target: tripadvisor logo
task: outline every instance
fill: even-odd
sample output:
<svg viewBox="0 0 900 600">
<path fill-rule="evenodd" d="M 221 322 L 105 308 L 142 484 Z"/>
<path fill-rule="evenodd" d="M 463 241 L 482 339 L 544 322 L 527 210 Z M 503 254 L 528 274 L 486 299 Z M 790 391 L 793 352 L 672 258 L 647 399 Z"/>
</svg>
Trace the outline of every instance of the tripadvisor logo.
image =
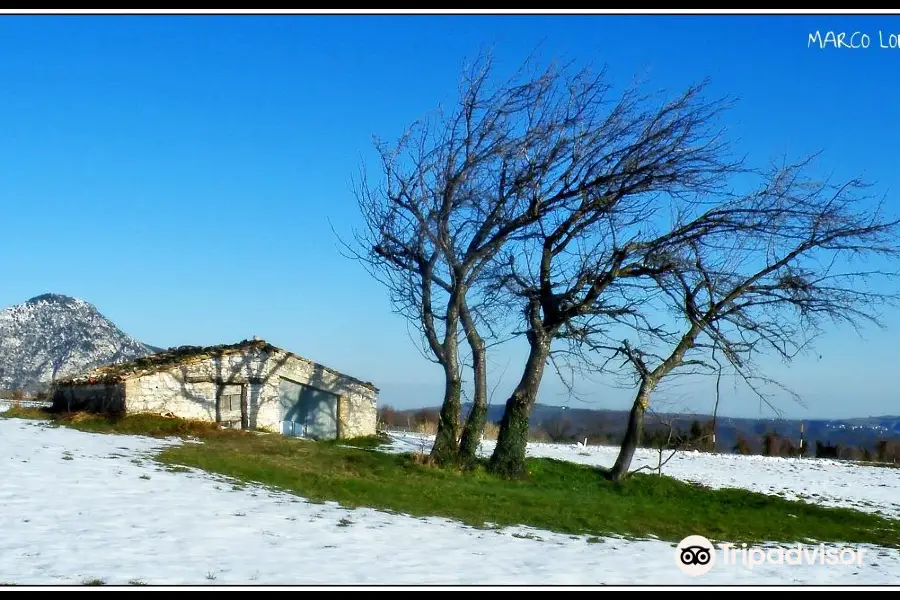
<svg viewBox="0 0 900 600">
<path fill-rule="evenodd" d="M 677 566 L 686 574 L 692 576 L 699 576 L 708 573 L 716 563 L 716 556 L 713 544 L 704 536 L 692 535 L 683 539 L 676 548 L 675 557 Z"/>
<path fill-rule="evenodd" d="M 722 552 L 721 565 L 740 565 L 750 569 L 762 565 L 786 565 L 793 566 L 818 564 L 831 566 L 840 565 L 850 565 L 861 566 L 865 548 L 844 548 L 827 547 L 823 544 L 814 545 L 798 544 L 787 547 L 749 547 L 743 543 L 740 547 L 730 543 L 719 543 L 718 547 Z M 717 553 L 716 546 L 703 536 L 692 535 L 685 538 L 676 547 L 675 556 L 676 564 L 683 573 L 692 576 L 699 576 L 708 573 L 717 562 Z"/>
</svg>

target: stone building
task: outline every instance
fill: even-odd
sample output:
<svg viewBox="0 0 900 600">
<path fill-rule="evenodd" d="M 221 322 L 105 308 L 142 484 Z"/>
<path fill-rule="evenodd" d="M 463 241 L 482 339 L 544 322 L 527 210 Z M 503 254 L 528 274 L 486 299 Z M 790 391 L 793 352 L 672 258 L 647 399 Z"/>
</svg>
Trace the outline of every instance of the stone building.
<svg viewBox="0 0 900 600">
<path fill-rule="evenodd" d="M 260 340 L 252 340 L 236 344 L 210 347 L 179 347 L 122 364 L 109 365 L 55 382 L 52 396 L 54 409 L 60 411 L 84 411 L 117 414 L 148 412 L 173 415 L 181 418 L 214 421 L 230 427 L 276 431 L 289 436 L 319 438 L 350 438 L 375 434 L 377 389 L 370 383 L 350 377 Z"/>
</svg>

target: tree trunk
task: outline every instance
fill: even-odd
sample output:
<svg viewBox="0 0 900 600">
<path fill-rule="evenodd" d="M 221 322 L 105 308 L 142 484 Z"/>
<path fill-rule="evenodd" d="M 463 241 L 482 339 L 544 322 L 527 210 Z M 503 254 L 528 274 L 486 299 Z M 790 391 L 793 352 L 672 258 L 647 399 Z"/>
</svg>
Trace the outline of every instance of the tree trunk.
<svg viewBox="0 0 900 600">
<path fill-rule="evenodd" d="M 507 401 L 498 436 L 497 444 L 489 462 L 489 471 L 502 477 L 520 477 L 525 475 L 525 457 L 529 427 L 530 413 L 534 405 L 550 349 L 549 339 L 531 334 L 529 338 L 531 347 L 522 377 L 512 395 Z"/>
<path fill-rule="evenodd" d="M 487 411 L 487 405 L 484 397 L 480 398 L 476 395 L 475 400 L 466 421 L 460 443 L 459 456 L 460 465 L 465 468 L 470 468 L 474 466 L 477 460 L 486 421 Z"/>
<path fill-rule="evenodd" d="M 461 287 L 450 295 L 447 307 L 447 318 L 443 344 L 440 348 L 441 363 L 445 373 L 445 392 L 434 442 L 431 453 L 432 460 L 440 466 L 455 465 L 458 458 L 461 403 L 461 379 L 458 358 L 457 323 L 459 298 L 464 297 L 465 289 Z"/>
<path fill-rule="evenodd" d="M 431 453 L 432 459 L 441 466 L 456 464 L 459 450 L 458 444 L 461 406 L 461 383 L 459 375 L 454 362 L 454 368 L 445 365 L 445 392 L 435 439 Z"/>
<path fill-rule="evenodd" d="M 626 432 L 616 462 L 608 474 L 608 478 L 615 481 L 621 481 L 627 474 L 635 452 L 640 443 L 643 429 L 644 415 L 649 405 L 650 395 L 655 384 L 646 380 L 642 382 L 630 413 Z"/>
<path fill-rule="evenodd" d="M 459 451 L 459 457 L 460 465 L 466 468 L 473 466 L 476 460 L 484 428 L 487 411 L 487 390 L 486 357 L 484 341 L 475 329 L 475 324 L 464 301 L 460 313 L 466 336 L 472 352 L 474 377 L 474 394 L 473 405 L 468 415 L 463 431 Z"/>
</svg>

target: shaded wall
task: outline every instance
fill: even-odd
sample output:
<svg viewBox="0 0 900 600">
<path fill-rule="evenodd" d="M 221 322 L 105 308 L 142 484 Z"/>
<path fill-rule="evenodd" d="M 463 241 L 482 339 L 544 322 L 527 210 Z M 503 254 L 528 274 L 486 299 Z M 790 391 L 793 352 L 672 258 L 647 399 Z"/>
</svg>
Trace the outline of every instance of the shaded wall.
<svg viewBox="0 0 900 600">
<path fill-rule="evenodd" d="M 274 424 L 273 429 L 279 429 L 284 414 L 277 400 L 279 380 L 283 378 L 334 394 L 339 396 L 337 413 L 339 438 L 348 438 L 374 435 L 376 431 L 377 409 L 376 405 L 377 397 L 376 391 L 352 379 L 341 375 L 315 364 L 300 360 L 282 353 L 276 353 L 269 360 L 270 371 L 263 394 L 264 398 L 262 416 L 258 420 Z M 270 394 L 274 395 L 276 402 L 265 402 Z"/>
<path fill-rule="evenodd" d="M 116 414 L 123 414 L 126 408 L 125 395 L 125 386 L 121 384 L 93 384 L 89 385 L 82 385 L 60 386 L 54 389 L 52 398 L 53 410 L 58 412 L 79 411 Z"/>
</svg>

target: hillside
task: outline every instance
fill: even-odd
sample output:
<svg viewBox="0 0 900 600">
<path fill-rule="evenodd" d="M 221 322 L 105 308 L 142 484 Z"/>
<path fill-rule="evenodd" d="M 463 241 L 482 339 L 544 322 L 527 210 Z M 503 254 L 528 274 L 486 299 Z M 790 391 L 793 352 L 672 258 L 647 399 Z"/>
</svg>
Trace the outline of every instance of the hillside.
<svg viewBox="0 0 900 600">
<path fill-rule="evenodd" d="M 761 453 L 764 435 L 773 433 L 798 446 L 803 426 L 802 438 L 813 450 L 817 441 L 842 448 L 867 449 L 873 452 L 880 440 L 900 441 L 900 416 L 882 416 L 848 419 L 822 419 L 816 420 L 735 418 L 719 416 L 716 422 L 716 450 L 720 452 L 732 452 L 740 439 L 745 441 L 753 453 Z M 533 408 L 530 425 L 537 438 L 558 442 L 573 442 L 588 438 L 590 443 L 618 443 L 624 434 L 629 412 L 622 410 L 599 410 L 538 404 Z M 671 423 L 680 431 L 689 432 L 695 420 L 701 425 L 711 421 L 711 414 L 651 414 L 646 416 L 644 442 L 650 445 L 654 431 L 666 430 Z M 396 426 L 424 419 L 437 414 L 439 407 L 395 411 L 391 418 Z M 487 420 L 498 424 L 502 418 L 504 407 L 501 403 L 489 406 Z M 463 405 L 463 415 L 467 415 L 471 405 Z"/>
<path fill-rule="evenodd" d="M 49 383 L 60 377 L 90 369 L 105 364 L 128 361 L 158 351 L 158 349 L 138 341 L 124 333 L 91 304 L 82 300 L 58 294 L 45 294 L 0 311 L 0 391 L 21 390 L 31 394 L 46 388 Z"/>
<path fill-rule="evenodd" d="M 190 427 L 190 439 L 128 434 L 109 421 L 57 421 L 0 418 L 0 436 L 9 447 L 4 476 L 17 485 L 0 486 L 5 531 L 0 540 L 0 583 L 27 586 L 52 585 L 369 585 L 658 585 L 896 585 L 900 580 L 900 553 L 896 550 L 900 470 L 861 466 L 835 461 L 682 453 L 664 467 L 662 476 L 640 472 L 623 485 L 604 483 L 598 472 L 616 459 L 611 448 L 529 443 L 530 482 L 499 481 L 479 473 L 465 475 L 422 465 L 415 458 L 434 441 L 427 436 L 395 435 L 386 446 L 362 449 L 335 444 L 170 423 Z M 693 578 L 679 570 L 677 541 L 687 534 L 707 536 L 711 542 L 748 542 L 763 556 L 757 540 L 768 540 L 766 551 L 795 548 L 795 541 L 819 540 L 804 547 L 805 562 L 726 560 L 724 550 L 717 550 L 709 573 Z M 853 550 L 846 563 L 818 562 L 826 548 Z M 637 451 L 634 467 L 655 465 L 654 452 Z M 315 568 L 285 569 L 285 555 L 309 562 Z M 143 434 L 166 424 L 164 419 L 143 421 Z"/>
</svg>

